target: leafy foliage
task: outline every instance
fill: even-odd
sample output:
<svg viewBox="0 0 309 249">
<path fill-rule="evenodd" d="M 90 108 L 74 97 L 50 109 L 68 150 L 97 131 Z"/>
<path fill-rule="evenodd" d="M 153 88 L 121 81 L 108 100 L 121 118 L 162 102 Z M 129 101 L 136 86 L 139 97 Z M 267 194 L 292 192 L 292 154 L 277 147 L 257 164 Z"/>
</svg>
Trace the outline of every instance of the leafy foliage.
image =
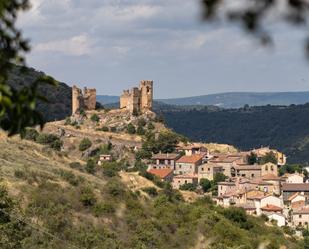
<svg viewBox="0 0 309 249">
<path fill-rule="evenodd" d="M 276 106 L 250 107 L 250 110 L 239 109 L 235 109 L 211 111 L 207 110 L 173 111 L 163 112 L 168 126 L 172 128 L 177 132 L 186 136 L 195 141 L 212 142 L 229 144 L 237 146 L 240 150 L 248 150 L 265 146 L 269 146 L 285 153 L 288 157 L 288 163 L 309 163 L 309 135 L 307 127 L 309 127 L 309 104 L 304 105 Z"/>
<path fill-rule="evenodd" d="M 130 134 L 135 134 L 136 133 L 136 129 L 134 125 L 130 123 L 131 124 L 128 124 L 127 128 L 127 132 Z"/>
<path fill-rule="evenodd" d="M 92 142 L 89 140 L 91 139 L 85 138 L 80 142 L 79 146 L 79 150 L 82 151 L 84 151 L 88 149 L 92 146 Z"/>
</svg>

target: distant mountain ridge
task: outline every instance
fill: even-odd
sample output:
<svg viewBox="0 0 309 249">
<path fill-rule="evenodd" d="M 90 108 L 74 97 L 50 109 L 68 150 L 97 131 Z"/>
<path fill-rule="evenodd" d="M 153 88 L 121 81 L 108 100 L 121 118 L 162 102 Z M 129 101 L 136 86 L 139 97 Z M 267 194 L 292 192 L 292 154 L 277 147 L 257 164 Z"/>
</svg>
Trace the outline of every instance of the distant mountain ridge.
<svg viewBox="0 0 309 249">
<path fill-rule="evenodd" d="M 278 105 L 285 105 L 287 106 L 293 104 L 297 105 L 309 103 L 309 91 L 302 92 L 233 92 L 213 94 L 197 96 L 180 98 L 162 99 L 158 99 L 155 101 L 170 105 L 191 106 L 202 106 L 208 105 L 215 106 L 227 109 L 232 108 L 240 108 L 247 104 L 250 106 Z M 98 94 L 97 98 L 100 103 L 104 104 L 108 104 L 115 103 L 119 102 L 119 96 L 99 95 Z"/>
<path fill-rule="evenodd" d="M 309 91 L 304 92 L 238 92 L 222 93 L 206 95 L 191 97 L 180 98 L 166 99 L 159 99 L 158 101 L 168 104 L 175 105 L 212 105 L 227 109 L 230 108 L 238 108 L 242 107 L 247 104 L 250 106 L 278 105 L 287 105 L 296 104 L 294 105 L 309 103 Z"/>
</svg>

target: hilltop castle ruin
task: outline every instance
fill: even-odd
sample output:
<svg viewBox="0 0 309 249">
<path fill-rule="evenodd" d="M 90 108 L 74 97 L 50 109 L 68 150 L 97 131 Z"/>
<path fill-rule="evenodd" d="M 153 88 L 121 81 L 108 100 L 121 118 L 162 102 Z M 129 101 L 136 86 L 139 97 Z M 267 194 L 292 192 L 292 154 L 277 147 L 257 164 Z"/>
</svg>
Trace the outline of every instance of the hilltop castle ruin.
<svg viewBox="0 0 309 249">
<path fill-rule="evenodd" d="M 72 89 L 72 113 L 73 115 L 82 110 L 95 110 L 96 106 L 96 89 L 89 89 L 85 87 L 84 90 L 84 92 L 76 86 L 74 85 Z"/>
<path fill-rule="evenodd" d="M 133 111 L 141 112 L 143 113 L 147 111 L 152 110 L 153 104 L 153 81 L 145 80 L 144 80 L 140 82 L 140 86 L 139 87 L 135 87 L 130 90 L 125 90 L 121 96 L 120 99 L 120 109 L 125 109 L 133 113 Z"/>
</svg>

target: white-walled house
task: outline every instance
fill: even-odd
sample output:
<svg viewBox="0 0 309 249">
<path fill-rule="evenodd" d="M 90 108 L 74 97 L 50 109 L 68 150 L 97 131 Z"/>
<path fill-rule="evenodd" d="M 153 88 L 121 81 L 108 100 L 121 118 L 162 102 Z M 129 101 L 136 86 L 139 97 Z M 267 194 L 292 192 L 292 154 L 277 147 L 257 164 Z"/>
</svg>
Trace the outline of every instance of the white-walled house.
<svg viewBox="0 0 309 249">
<path fill-rule="evenodd" d="M 270 195 L 260 196 L 262 195 L 258 195 L 256 196 L 248 197 L 247 199 L 249 204 L 250 202 L 255 205 L 256 211 L 256 213 L 258 216 L 262 214 L 263 213 L 282 212 L 283 207 L 283 203 L 281 199 L 278 197 Z"/>
<path fill-rule="evenodd" d="M 304 183 L 304 176 L 302 174 L 296 173 L 292 173 L 294 174 L 286 174 L 282 177 L 285 181 L 287 183 L 297 184 L 298 183 Z"/>
<path fill-rule="evenodd" d="M 277 222 L 277 226 L 281 227 L 286 225 L 286 219 L 284 215 L 279 213 L 270 213 L 272 214 L 268 214 L 267 216 L 270 221 L 273 220 L 275 220 Z"/>
</svg>

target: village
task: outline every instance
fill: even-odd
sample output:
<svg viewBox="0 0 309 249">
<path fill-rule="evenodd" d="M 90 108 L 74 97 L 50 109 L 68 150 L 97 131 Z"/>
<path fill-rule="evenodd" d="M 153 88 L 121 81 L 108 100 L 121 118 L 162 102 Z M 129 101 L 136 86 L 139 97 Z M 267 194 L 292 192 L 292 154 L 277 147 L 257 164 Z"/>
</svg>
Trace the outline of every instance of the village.
<svg viewBox="0 0 309 249">
<path fill-rule="evenodd" d="M 309 182 L 306 182 L 304 173 L 286 173 L 280 176 L 279 170 L 286 165 L 287 159 L 285 155 L 277 150 L 266 147 L 245 151 L 221 153 L 210 151 L 202 144 L 196 143 L 187 144 L 179 144 L 173 153 L 161 153 L 153 154 L 150 160 L 147 160 L 147 172 L 153 175 L 162 181 L 170 183 L 173 188 L 179 190 L 189 190 L 197 192 L 202 196 L 210 196 L 216 204 L 225 207 L 237 207 L 242 208 L 250 215 L 267 217 L 268 221 L 274 221 L 279 227 L 288 226 L 295 228 L 308 228 L 309 220 Z M 141 81 L 140 86 L 124 91 L 120 99 L 120 107 L 117 111 L 132 113 L 152 113 L 153 103 L 153 81 Z M 84 89 L 84 95 L 78 87 L 73 87 L 73 116 L 78 115 L 79 109 L 94 110 L 96 103 L 96 89 Z M 113 160 L 110 154 L 101 154 L 97 163 L 101 166 L 104 162 Z M 215 180 L 222 180 L 217 181 L 211 191 L 203 190 L 202 186 L 205 182 L 209 184 Z"/>
</svg>

